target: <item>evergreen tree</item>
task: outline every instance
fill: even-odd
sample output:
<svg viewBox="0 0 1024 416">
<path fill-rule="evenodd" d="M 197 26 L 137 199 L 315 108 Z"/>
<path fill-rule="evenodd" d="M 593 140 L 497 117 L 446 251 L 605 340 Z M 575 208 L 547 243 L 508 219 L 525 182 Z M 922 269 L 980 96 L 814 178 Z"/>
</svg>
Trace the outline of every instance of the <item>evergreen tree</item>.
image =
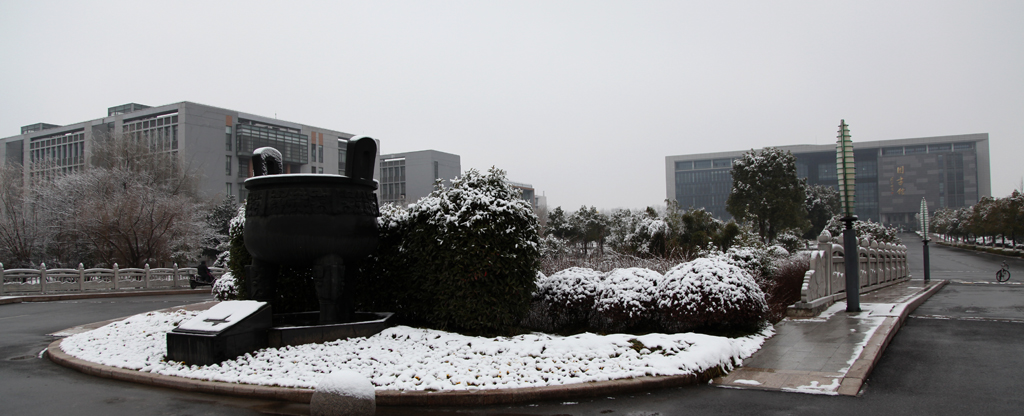
<svg viewBox="0 0 1024 416">
<path fill-rule="evenodd" d="M 732 190 L 727 201 L 727 211 L 738 220 L 752 222 L 763 242 L 770 245 L 779 233 L 785 229 L 802 227 L 806 224 L 804 202 L 806 197 L 804 181 L 798 178 L 796 171 L 796 159 L 791 152 L 784 152 L 779 149 L 768 147 L 759 152 L 754 150 L 743 154 L 734 164 L 732 172 L 733 180 Z"/>
<path fill-rule="evenodd" d="M 830 186 L 822 185 L 813 185 L 806 188 L 805 206 L 811 226 L 803 236 L 806 239 L 815 239 L 827 225 L 830 219 L 840 211 L 840 195 L 836 189 Z"/>
</svg>

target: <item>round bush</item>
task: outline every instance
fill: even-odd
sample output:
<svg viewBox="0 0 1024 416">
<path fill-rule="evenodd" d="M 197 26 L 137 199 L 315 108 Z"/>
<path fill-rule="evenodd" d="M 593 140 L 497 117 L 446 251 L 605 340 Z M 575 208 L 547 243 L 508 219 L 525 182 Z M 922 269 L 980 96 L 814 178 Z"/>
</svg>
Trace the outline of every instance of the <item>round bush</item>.
<svg viewBox="0 0 1024 416">
<path fill-rule="evenodd" d="M 572 267 L 547 276 L 541 276 L 537 281 L 536 301 L 539 314 L 547 319 L 550 323 L 550 330 L 561 331 L 584 329 L 589 322 L 595 303 L 603 273 L 588 268 Z M 547 325 L 542 325 L 540 329 L 546 329 Z"/>
<path fill-rule="evenodd" d="M 237 299 L 237 295 L 236 280 L 231 271 L 227 272 L 215 281 L 212 287 L 212 292 L 216 300 L 220 301 L 235 300 Z"/>
<path fill-rule="evenodd" d="M 663 329 L 674 332 L 682 332 L 700 329 L 723 330 L 739 329 L 744 330 L 752 330 L 757 328 L 765 318 L 767 310 L 764 294 L 749 273 L 720 259 L 701 258 L 679 265 L 667 272 L 658 289 L 658 317 Z"/>
<path fill-rule="evenodd" d="M 503 171 L 493 168 L 484 174 L 472 169 L 453 181 L 448 189 L 439 183 L 434 191 L 409 209 L 408 216 L 389 215 L 396 223 L 383 237 L 373 264 L 366 269 L 378 274 L 363 279 L 377 279 L 370 286 L 382 287 L 385 292 L 394 293 L 401 317 L 433 328 L 461 330 L 473 332 L 501 332 L 519 324 L 528 310 L 539 266 L 538 220 L 530 204 L 521 198 L 521 192 L 506 181 Z"/>
<path fill-rule="evenodd" d="M 620 332 L 645 326 L 650 319 L 655 308 L 655 291 L 663 276 L 655 271 L 642 268 L 618 268 L 608 273 L 601 282 L 594 304 L 594 310 L 592 321 L 594 327 L 601 331 L 608 332 Z"/>
</svg>

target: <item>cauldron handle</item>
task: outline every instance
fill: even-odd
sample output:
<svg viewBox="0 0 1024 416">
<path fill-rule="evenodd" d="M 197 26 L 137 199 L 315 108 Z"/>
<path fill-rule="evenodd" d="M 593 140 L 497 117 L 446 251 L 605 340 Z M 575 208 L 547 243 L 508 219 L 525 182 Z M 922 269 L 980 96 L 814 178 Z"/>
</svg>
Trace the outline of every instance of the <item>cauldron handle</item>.
<svg viewBox="0 0 1024 416">
<path fill-rule="evenodd" d="M 253 151 L 253 176 L 260 176 L 281 174 L 283 171 L 283 161 L 281 153 L 276 149 L 272 147 L 262 147 Z"/>
<path fill-rule="evenodd" d="M 377 148 L 376 141 L 369 137 L 364 136 L 357 139 L 349 141 L 347 145 L 346 164 L 346 177 L 370 180 L 373 179 L 374 170 Z"/>
</svg>

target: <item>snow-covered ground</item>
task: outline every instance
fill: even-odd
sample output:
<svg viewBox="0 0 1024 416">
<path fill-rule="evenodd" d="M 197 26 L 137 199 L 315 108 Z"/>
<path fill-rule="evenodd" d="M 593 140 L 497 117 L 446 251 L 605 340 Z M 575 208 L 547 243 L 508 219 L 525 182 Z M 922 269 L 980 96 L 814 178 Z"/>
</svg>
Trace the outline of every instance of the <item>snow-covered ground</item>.
<svg viewBox="0 0 1024 416">
<path fill-rule="evenodd" d="M 211 366 L 190 366 L 166 361 L 166 333 L 200 312 L 178 311 L 141 314 L 91 331 L 66 337 L 60 345 L 63 351 L 75 357 L 100 364 L 160 374 L 206 380 L 286 387 L 315 388 L 323 376 L 340 369 L 356 371 L 370 380 L 377 390 L 463 390 L 532 387 L 590 382 L 646 376 L 694 374 L 717 366 L 731 369 L 753 354 L 775 331 L 770 327 L 758 334 L 741 338 L 727 338 L 694 333 L 633 335 L 623 334 L 600 335 L 587 333 L 567 337 L 537 333 L 512 337 L 472 337 L 441 331 L 400 326 L 391 328 L 371 337 L 262 350 Z"/>
</svg>

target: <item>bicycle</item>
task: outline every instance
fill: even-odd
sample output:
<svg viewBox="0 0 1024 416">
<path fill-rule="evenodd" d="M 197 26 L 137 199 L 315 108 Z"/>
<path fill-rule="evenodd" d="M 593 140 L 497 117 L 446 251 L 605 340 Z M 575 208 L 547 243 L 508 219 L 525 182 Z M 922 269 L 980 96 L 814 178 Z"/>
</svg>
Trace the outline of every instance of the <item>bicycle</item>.
<svg viewBox="0 0 1024 416">
<path fill-rule="evenodd" d="M 1002 268 L 996 272 L 996 277 L 998 282 L 1007 282 L 1010 278 L 1010 272 L 1007 265 L 1006 261 L 1002 261 Z"/>
</svg>

